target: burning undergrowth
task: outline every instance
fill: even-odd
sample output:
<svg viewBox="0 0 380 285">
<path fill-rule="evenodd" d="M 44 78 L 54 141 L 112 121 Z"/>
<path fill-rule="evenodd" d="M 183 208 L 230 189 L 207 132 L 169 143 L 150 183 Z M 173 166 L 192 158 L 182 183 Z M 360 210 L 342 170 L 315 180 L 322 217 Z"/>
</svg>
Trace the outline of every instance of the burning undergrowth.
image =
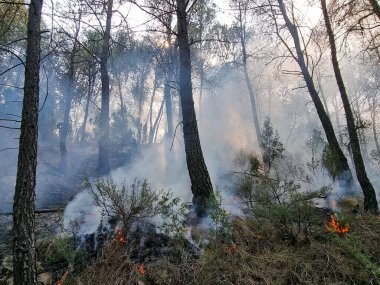
<svg viewBox="0 0 380 285">
<path fill-rule="evenodd" d="M 99 236 L 92 235 L 91 239 L 94 246 L 97 240 L 98 248 L 91 264 L 82 271 L 74 272 L 69 276 L 65 284 L 200 284 L 380 284 L 380 252 L 377 245 L 380 237 L 380 219 L 367 214 L 351 202 L 340 204 L 343 208 L 340 214 L 325 208 L 317 208 L 313 199 L 325 197 L 319 191 L 317 197 L 307 192 L 300 194 L 300 188 L 291 183 L 279 183 L 271 180 L 270 189 L 280 190 L 281 203 L 273 203 L 270 195 L 264 196 L 265 183 L 261 188 L 260 199 L 255 199 L 255 206 L 242 217 L 232 216 L 222 208 L 222 197 L 216 194 L 216 199 L 210 202 L 210 210 L 207 217 L 197 226 L 186 228 L 183 223 L 186 211 L 186 207 L 168 193 L 155 196 L 156 206 L 149 205 L 150 214 L 164 213 L 162 221 L 147 219 L 148 215 L 143 214 L 127 220 L 119 213 L 108 206 L 111 216 L 119 216 L 119 225 L 111 219 L 110 226 L 105 228 L 103 242 L 99 243 Z M 135 207 L 141 199 L 134 198 L 134 203 L 124 203 L 124 211 Z M 131 193 L 142 193 L 138 188 L 145 184 L 141 181 L 136 189 L 124 197 L 125 201 L 131 200 Z M 112 182 L 103 180 L 103 187 L 113 188 Z M 242 185 L 247 186 L 246 181 L 242 180 Z"/>
<path fill-rule="evenodd" d="M 379 274 L 380 254 L 376 241 L 380 235 L 379 229 L 380 221 L 375 217 L 362 214 L 349 216 L 350 232 L 343 236 L 332 231 L 327 231 L 323 223 L 311 225 L 310 239 L 302 244 L 290 245 L 276 234 L 276 226 L 268 221 L 263 223 L 253 218 L 234 218 L 231 224 L 233 240 L 232 244 L 219 237 L 210 241 L 203 249 L 202 254 L 194 254 L 189 247 L 180 240 L 165 238 L 168 242 L 164 248 L 177 254 L 163 254 L 153 259 L 143 261 L 135 256 L 127 249 L 134 247 L 138 249 L 139 253 L 144 252 L 140 245 L 136 247 L 131 244 L 140 240 L 141 245 L 145 242 L 141 235 L 125 242 L 120 240 L 119 234 L 106 243 L 101 253 L 94 263 L 79 274 L 71 276 L 65 284 L 195 284 L 346 284 L 380 284 Z M 159 250 L 160 245 L 152 243 L 151 250 Z M 372 240 L 367 242 L 367 236 Z M 149 252 L 150 257 L 155 255 Z"/>
<path fill-rule="evenodd" d="M 327 188 L 317 181 L 319 176 L 313 176 L 293 159 L 282 153 L 269 157 L 272 161 L 261 163 L 255 156 L 245 153 L 239 158 L 241 169 L 234 177 L 236 198 L 240 201 L 239 213 L 245 213 L 238 216 L 224 210 L 222 195 L 217 191 L 215 199 L 210 200 L 208 215 L 196 225 L 186 225 L 185 221 L 189 219 L 189 207 L 169 191 L 157 191 L 146 181 L 135 181 L 132 185 L 116 184 L 111 180 L 98 180 L 88 184 L 90 190 L 88 194 L 94 202 L 89 215 L 79 214 L 81 221 L 77 227 L 91 260 L 83 270 L 75 272 L 75 267 L 66 284 L 262 284 L 375 284 L 379 284 L 380 253 L 376 246 L 380 236 L 379 228 L 380 220 L 365 213 L 356 203 L 339 203 L 335 207 L 343 207 L 341 215 L 327 208 L 317 207 L 318 203 L 324 205 L 327 198 L 331 199 L 332 183 Z M 85 220 L 100 216 L 96 231 L 91 235 Z M 72 208 L 68 217 L 74 217 Z"/>
</svg>

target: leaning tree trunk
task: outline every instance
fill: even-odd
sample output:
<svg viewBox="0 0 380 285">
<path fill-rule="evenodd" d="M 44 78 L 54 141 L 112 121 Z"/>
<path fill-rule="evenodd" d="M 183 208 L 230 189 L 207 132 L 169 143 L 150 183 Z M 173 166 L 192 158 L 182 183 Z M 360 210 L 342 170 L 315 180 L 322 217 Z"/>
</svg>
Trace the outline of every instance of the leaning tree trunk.
<svg viewBox="0 0 380 285">
<path fill-rule="evenodd" d="M 17 174 L 13 210 L 13 240 L 14 284 L 21 285 L 37 285 L 37 280 L 35 238 L 35 223 L 34 219 L 35 215 L 35 196 L 37 155 L 38 127 L 39 89 L 40 53 L 40 31 L 41 13 L 43 2 L 42 0 L 31 0 L 29 7 L 26 60 L 25 70 L 24 93 L 18 161 Z"/>
<path fill-rule="evenodd" d="M 348 131 L 350 142 L 350 146 L 352 151 L 353 159 L 355 165 L 356 175 L 364 195 L 364 209 L 374 213 L 378 213 L 378 205 L 375 191 L 367 175 L 361 152 L 359 139 L 357 134 L 355 122 L 346 90 L 339 66 L 335 42 L 335 39 L 331 25 L 327 9 L 326 0 L 321 0 L 322 9 L 325 23 L 330 45 L 332 62 L 336 80 L 340 93 L 346 117 Z"/>
<path fill-rule="evenodd" d="M 344 187 L 351 188 L 353 184 L 353 180 L 351 171 L 349 167 L 348 162 L 338 142 L 330 119 L 325 110 L 322 102 L 319 96 L 305 61 L 304 54 L 302 50 L 298 33 L 297 28 L 290 20 L 287 14 L 283 0 L 277 0 L 278 2 L 281 13 L 285 21 L 285 24 L 293 39 L 296 51 L 296 55 L 295 58 L 300 68 L 308 89 L 325 133 L 330 149 L 334 156 L 334 161 L 338 176 L 339 181 L 345 183 Z"/>
<path fill-rule="evenodd" d="M 100 175 L 104 175 L 108 174 L 110 170 L 109 161 L 109 115 L 110 109 L 109 105 L 110 97 L 110 81 L 107 67 L 108 61 L 109 51 L 111 32 L 111 24 L 113 4 L 113 0 L 108 0 L 107 7 L 107 11 L 106 26 L 105 31 L 103 37 L 103 42 L 101 56 L 101 62 L 100 66 L 102 90 L 101 101 L 100 125 L 99 144 L 98 172 Z"/>
<path fill-rule="evenodd" d="M 180 88 L 181 104 L 182 108 L 184 141 L 185 147 L 187 165 L 191 182 L 191 188 L 193 195 L 193 202 L 198 215 L 203 215 L 207 207 L 207 201 L 213 194 L 213 189 L 210 177 L 204 160 L 199 137 L 196 115 L 194 105 L 192 90 L 190 49 L 188 39 L 187 15 L 186 10 L 186 0 L 177 0 L 178 38 L 180 58 Z"/>
</svg>

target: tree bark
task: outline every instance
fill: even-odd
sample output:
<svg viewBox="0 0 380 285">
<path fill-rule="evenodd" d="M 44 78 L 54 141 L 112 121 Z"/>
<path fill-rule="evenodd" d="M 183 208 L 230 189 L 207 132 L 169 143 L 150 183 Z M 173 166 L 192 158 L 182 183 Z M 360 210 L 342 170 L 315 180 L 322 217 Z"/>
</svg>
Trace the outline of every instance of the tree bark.
<svg viewBox="0 0 380 285">
<path fill-rule="evenodd" d="M 297 28 L 291 21 L 288 16 L 286 10 L 283 0 L 277 0 L 279 5 L 280 10 L 285 20 L 285 24 L 293 39 L 296 51 L 296 55 L 295 58 L 301 70 L 302 74 L 307 86 L 308 91 L 312 99 L 326 136 L 330 148 L 334 156 L 335 166 L 339 172 L 338 177 L 340 181 L 345 183 L 344 187 L 351 188 L 353 184 L 353 180 L 351 171 L 349 167 L 348 162 L 338 142 L 330 119 L 325 110 L 322 102 L 319 96 L 305 61 L 303 52 L 301 46 Z"/>
<path fill-rule="evenodd" d="M 113 11 L 113 0 L 108 0 L 107 5 L 106 20 L 106 24 L 105 31 L 103 37 L 103 42 L 101 56 L 101 62 L 100 67 L 102 88 L 101 104 L 100 123 L 99 146 L 98 172 L 100 175 L 104 175 L 108 174 L 110 170 L 109 161 L 109 117 L 110 109 L 109 105 L 110 97 L 110 82 L 107 65 L 108 65 L 108 60 L 110 43 L 111 33 L 111 22 Z"/>
<path fill-rule="evenodd" d="M 191 68 L 190 49 L 188 39 L 188 28 L 186 6 L 187 0 L 176 0 L 177 5 L 178 36 L 180 67 L 180 92 L 183 121 L 183 128 L 186 159 L 191 182 L 191 188 L 193 195 L 193 201 L 197 214 L 200 216 L 204 214 L 207 207 L 207 200 L 213 196 L 213 189 L 211 181 L 204 159 L 200 142 L 193 98 L 191 76 Z"/>
<path fill-rule="evenodd" d="M 38 130 L 39 87 L 40 55 L 40 33 L 41 13 L 43 2 L 42 0 L 31 0 L 29 7 L 27 39 L 26 63 L 25 70 L 24 93 L 19 151 L 18 159 L 17 176 L 14 199 L 13 212 L 13 232 L 14 236 L 13 241 L 14 284 L 21 285 L 37 285 L 36 255 L 35 242 L 35 194 L 36 178 L 37 156 Z"/>
<path fill-rule="evenodd" d="M 374 213 L 378 213 L 378 205 L 375 191 L 367 175 L 361 152 L 360 145 L 358 137 L 354 118 L 348 96 L 340 70 L 338 61 L 334 35 L 329 18 L 327 9 L 326 0 L 321 0 L 322 9 L 325 23 L 330 45 L 332 62 L 336 80 L 340 93 L 346 117 L 348 132 L 350 140 L 350 145 L 352 152 L 357 178 L 364 194 L 364 209 Z"/>
</svg>

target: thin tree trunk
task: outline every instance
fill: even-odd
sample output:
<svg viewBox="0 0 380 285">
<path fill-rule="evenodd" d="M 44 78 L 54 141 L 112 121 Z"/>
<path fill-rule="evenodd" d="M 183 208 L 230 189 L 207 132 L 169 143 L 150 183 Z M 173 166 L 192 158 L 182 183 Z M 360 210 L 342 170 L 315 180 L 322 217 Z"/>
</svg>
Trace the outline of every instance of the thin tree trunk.
<svg viewBox="0 0 380 285">
<path fill-rule="evenodd" d="M 88 75 L 88 86 L 86 103 L 85 110 L 84 118 L 83 123 L 81 127 L 81 144 L 84 144 L 86 139 L 86 130 L 89 112 L 89 107 L 92 95 L 94 85 L 95 81 L 95 77 L 96 75 L 91 73 L 91 68 L 89 68 Z"/>
<path fill-rule="evenodd" d="M 246 37 L 245 26 L 243 22 L 243 20 L 241 4 L 239 2 L 239 11 L 240 33 L 240 38 L 242 50 L 242 53 L 243 67 L 245 79 L 247 86 L 250 99 L 252 113 L 254 125 L 255 127 L 256 137 L 260 151 L 262 154 L 262 149 L 261 129 L 258 114 L 257 106 L 257 102 L 255 94 L 253 90 L 252 84 L 249 76 L 247 64 L 247 58 L 248 56 L 246 50 Z"/>
<path fill-rule="evenodd" d="M 65 86 L 65 94 L 66 100 L 65 105 L 64 118 L 61 131 L 60 129 L 60 148 L 61 158 L 60 167 L 63 172 L 66 172 L 68 167 L 67 156 L 67 149 L 66 145 L 68 136 L 70 131 L 70 116 L 72 101 L 75 91 L 74 81 L 75 79 L 75 58 L 77 50 L 79 32 L 80 30 L 81 12 L 80 10 L 79 17 L 79 23 L 76 27 L 76 31 L 75 31 L 73 48 L 71 51 L 70 55 L 69 68 L 67 76 L 67 80 Z"/>
<path fill-rule="evenodd" d="M 188 39 L 188 33 L 186 5 L 186 0 L 176 0 L 177 4 L 178 34 L 179 51 L 180 55 L 180 91 L 183 120 L 183 131 L 187 165 L 191 182 L 191 188 L 193 195 L 193 201 L 197 214 L 200 215 L 204 214 L 207 207 L 207 201 L 213 194 L 213 189 L 208 171 L 204 159 L 200 142 L 192 91 L 190 49 Z"/>
<path fill-rule="evenodd" d="M 166 64 L 164 94 L 166 108 L 167 130 L 167 137 L 170 138 L 173 136 L 173 114 L 172 97 L 171 86 L 173 79 L 174 75 L 173 74 L 173 47 L 171 43 L 171 29 L 168 28 L 166 32 L 167 41 L 169 45 L 166 56 Z M 171 24 L 171 16 L 169 20 L 170 23 L 169 28 Z"/>
<path fill-rule="evenodd" d="M 363 156 L 368 158 L 368 154 L 367 141 L 364 126 L 357 131 L 358 133 L 359 141 L 362 148 L 362 152 Z M 356 93 L 355 100 L 355 104 L 357 116 L 359 118 L 357 118 L 359 122 L 362 122 L 362 118 L 360 110 L 359 101 L 358 95 Z"/>
<path fill-rule="evenodd" d="M 160 108 L 158 114 L 154 123 L 150 131 L 150 142 L 153 143 L 154 143 L 158 128 L 158 125 L 161 119 L 163 111 L 163 109 L 165 101 L 163 100 L 160 106 Z"/>
<path fill-rule="evenodd" d="M 380 155 L 380 146 L 378 138 L 378 136 L 376 128 L 376 104 L 377 104 L 376 100 L 376 96 L 373 96 L 372 99 L 372 103 L 371 105 L 370 98 L 368 98 L 368 102 L 371 109 L 371 118 L 372 124 L 371 122 L 372 128 L 372 130 L 374 138 L 376 149 L 377 155 Z"/>
<path fill-rule="evenodd" d="M 149 143 L 153 143 L 154 132 L 153 123 L 153 105 L 156 93 L 157 88 L 158 88 L 157 84 L 158 84 L 157 72 L 156 72 L 154 81 L 153 86 L 153 93 L 151 99 L 149 113 L 149 136 L 148 134 L 149 139 Z"/>
<path fill-rule="evenodd" d="M 337 84 L 339 89 L 345 112 L 349 137 L 350 139 L 350 144 L 353 156 L 357 178 L 364 194 L 364 209 L 374 213 L 378 213 L 378 205 L 375 191 L 367 175 L 361 152 L 360 145 L 356 129 L 355 122 L 342 76 L 340 70 L 338 61 L 334 35 L 329 18 L 327 9 L 326 0 L 321 0 L 323 14 L 331 50 L 332 62 Z"/>
<path fill-rule="evenodd" d="M 325 107 L 326 113 L 327 115 L 330 119 L 331 120 L 330 114 L 328 106 L 324 92 L 323 87 L 321 81 L 321 77 L 319 69 L 317 75 L 317 79 L 318 87 L 320 92 L 324 107 Z"/>
<path fill-rule="evenodd" d="M 113 0 L 108 0 L 107 5 L 107 15 L 105 31 L 103 37 L 103 43 L 101 55 L 101 62 L 100 67 L 102 87 L 101 105 L 100 122 L 99 148 L 98 171 L 100 175 L 104 175 L 109 173 L 110 169 L 109 162 L 109 114 L 110 110 L 109 106 L 110 96 L 110 83 L 108 71 L 107 67 L 108 63 L 109 50 L 111 33 L 111 24 L 113 4 Z"/>
<path fill-rule="evenodd" d="M 283 0 L 277 0 L 279 5 L 280 10 L 285 20 L 285 24 L 291 35 L 295 44 L 296 54 L 295 58 L 300 68 L 308 89 L 325 133 L 329 146 L 334 156 L 335 166 L 338 172 L 338 179 L 342 182 L 346 182 L 348 188 L 352 187 L 353 180 L 351 171 L 349 167 L 348 162 L 338 142 L 330 119 L 325 110 L 322 102 L 318 95 L 317 91 L 304 59 L 304 54 L 301 47 L 300 40 L 296 26 L 292 23 L 287 15 L 286 9 Z"/>
<path fill-rule="evenodd" d="M 19 147 L 17 174 L 15 190 L 13 210 L 13 260 L 14 268 L 13 273 L 15 285 L 37 285 L 37 279 L 35 238 L 35 194 L 36 178 L 37 156 L 38 130 L 39 87 L 40 55 L 40 33 L 41 13 L 43 2 L 42 0 L 31 0 L 29 7 L 27 39 L 26 65 L 25 70 L 24 93 L 21 128 Z"/>
</svg>

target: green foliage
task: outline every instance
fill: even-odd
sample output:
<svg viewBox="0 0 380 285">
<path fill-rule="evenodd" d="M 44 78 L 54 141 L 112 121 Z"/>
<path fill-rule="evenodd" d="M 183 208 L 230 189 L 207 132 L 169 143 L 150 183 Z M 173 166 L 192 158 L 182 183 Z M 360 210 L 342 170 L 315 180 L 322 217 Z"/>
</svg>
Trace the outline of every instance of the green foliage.
<svg viewBox="0 0 380 285">
<path fill-rule="evenodd" d="M 316 199 L 325 198 L 330 190 L 329 186 L 320 189 L 311 191 L 306 189 L 302 185 L 310 182 L 310 178 L 305 174 L 302 167 L 288 162 L 286 175 L 282 175 L 276 168 L 274 173 L 260 173 L 255 165 L 257 161 L 248 155 L 249 167 L 247 172 L 243 172 L 243 175 L 240 180 L 237 194 L 245 205 L 247 210 L 258 224 L 269 223 L 274 227 L 276 233 L 292 244 L 309 239 L 310 227 L 317 224 L 319 219 L 316 211 L 314 202 Z"/>
<path fill-rule="evenodd" d="M 327 143 L 326 142 L 322 155 L 322 163 L 323 165 L 327 170 L 330 176 L 334 179 L 336 179 L 340 172 L 339 169 L 339 167 L 336 162 L 337 161 L 335 153 L 333 152 Z"/>
<path fill-rule="evenodd" d="M 181 239 L 184 238 L 185 230 L 184 224 L 185 218 L 186 206 L 179 197 L 173 198 L 172 192 L 164 192 L 161 197 L 159 202 L 160 214 L 163 219 L 163 223 L 160 227 L 164 233 L 177 239 Z"/>
<path fill-rule="evenodd" d="M 102 209 L 104 213 L 110 216 L 116 216 L 120 218 L 125 229 L 128 229 L 131 224 L 135 221 L 141 219 L 154 216 L 159 213 L 159 204 L 158 206 L 159 195 L 146 180 L 137 180 L 129 187 L 127 187 L 124 182 L 119 188 L 111 179 L 98 179 L 93 183 L 87 183 L 93 197 L 94 203 Z"/>
<path fill-rule="evenodd" d="M 322 152 L 326 144 L 326 143 L 322 135 L 322 132 L 316 129 L 313 129 L 313 132 L 311 137 L 306 143 L 306 145 L 309 149 L 311 153 L 310 158 L 310 159 L 307 163 L 307 167 L 312 173 L 316 174 L 317 171 L 322 168 Z"/>
<path fill-rule="evenodd" d="M 13 4 L 14 3 L 23 3 L 26 1 L 20 0 L 13 1 L 8 1 L 12 4 L 2 3 L 0 5 L 0 44 L 3 45 L 15 40 L 20 39 L 26 36 L 26 28 L 28 12 L 24 5 Z"/>
<path fill-rule="evenodd" d="M 50 265 L 59 264 L 66 264 L 65 266 L 71 264 L 75 264 L 75 270 L 79 270 L 83 268 L 86 264 L 87 254 L 84 249 L 78 249 L 75 244 L 74 237 L 69 237 L 64 236 L 62 237 L 58 237 L 48 242 L 47 241 L 41 242 L 41 245 L 37 249 L 38 254 L 38 258 L 44 262 Z"/>
<path fill-rule="evenodd" d="M 273 128 L 269 117 L 267 117 L 264 122 L 263 129 L 262 128 L 261 146 L 263 153 L 263 161 L 268 171 L 270 170 L 275 160 L 283 158 L 284 156 L 285 149 L 280 139 L 277 131 L 273 132 Z"/>
<path fill-rule="evenodd" d="M 220 237 L 228 243 L 231 243 L 233 240 L 232 225 L 230 221 L 229 214 L 222 206 L 222 196 L 220 191 L 216 190 L 214 195 L 209 198 L 208 202 L 209 215 L 214 225 L 214 230 L 216 235 Z"/>
<path fill-rule="evenodd" d="M 134 137 L 131 130 L 127 126 L 131 125 L 131 121 L 128 120 L 127 114 L 120 109 L 120 110 L 112 113 L 112 118 L 110 132 L 110 140 L 113 147 L 115 151 L 121 151 L 126 149 L 137 141 Z"/>
<path fill-rule="evenodd" d="M 339 236 L 334 232 L 330 232 L 331 234 L 331 240 L 334 245 L 339 247 L 343 249 L 344 254 L 351 258 L 352 258 L 359 262 L 369 273 L 373 275 L 374 279 L 380 281 L 380 267 L 376 263 L 372 261 L 370 255 L 366 251 L 360 238 L 353 234 L 348 234 L 343 238 Z"/>
</svg>

